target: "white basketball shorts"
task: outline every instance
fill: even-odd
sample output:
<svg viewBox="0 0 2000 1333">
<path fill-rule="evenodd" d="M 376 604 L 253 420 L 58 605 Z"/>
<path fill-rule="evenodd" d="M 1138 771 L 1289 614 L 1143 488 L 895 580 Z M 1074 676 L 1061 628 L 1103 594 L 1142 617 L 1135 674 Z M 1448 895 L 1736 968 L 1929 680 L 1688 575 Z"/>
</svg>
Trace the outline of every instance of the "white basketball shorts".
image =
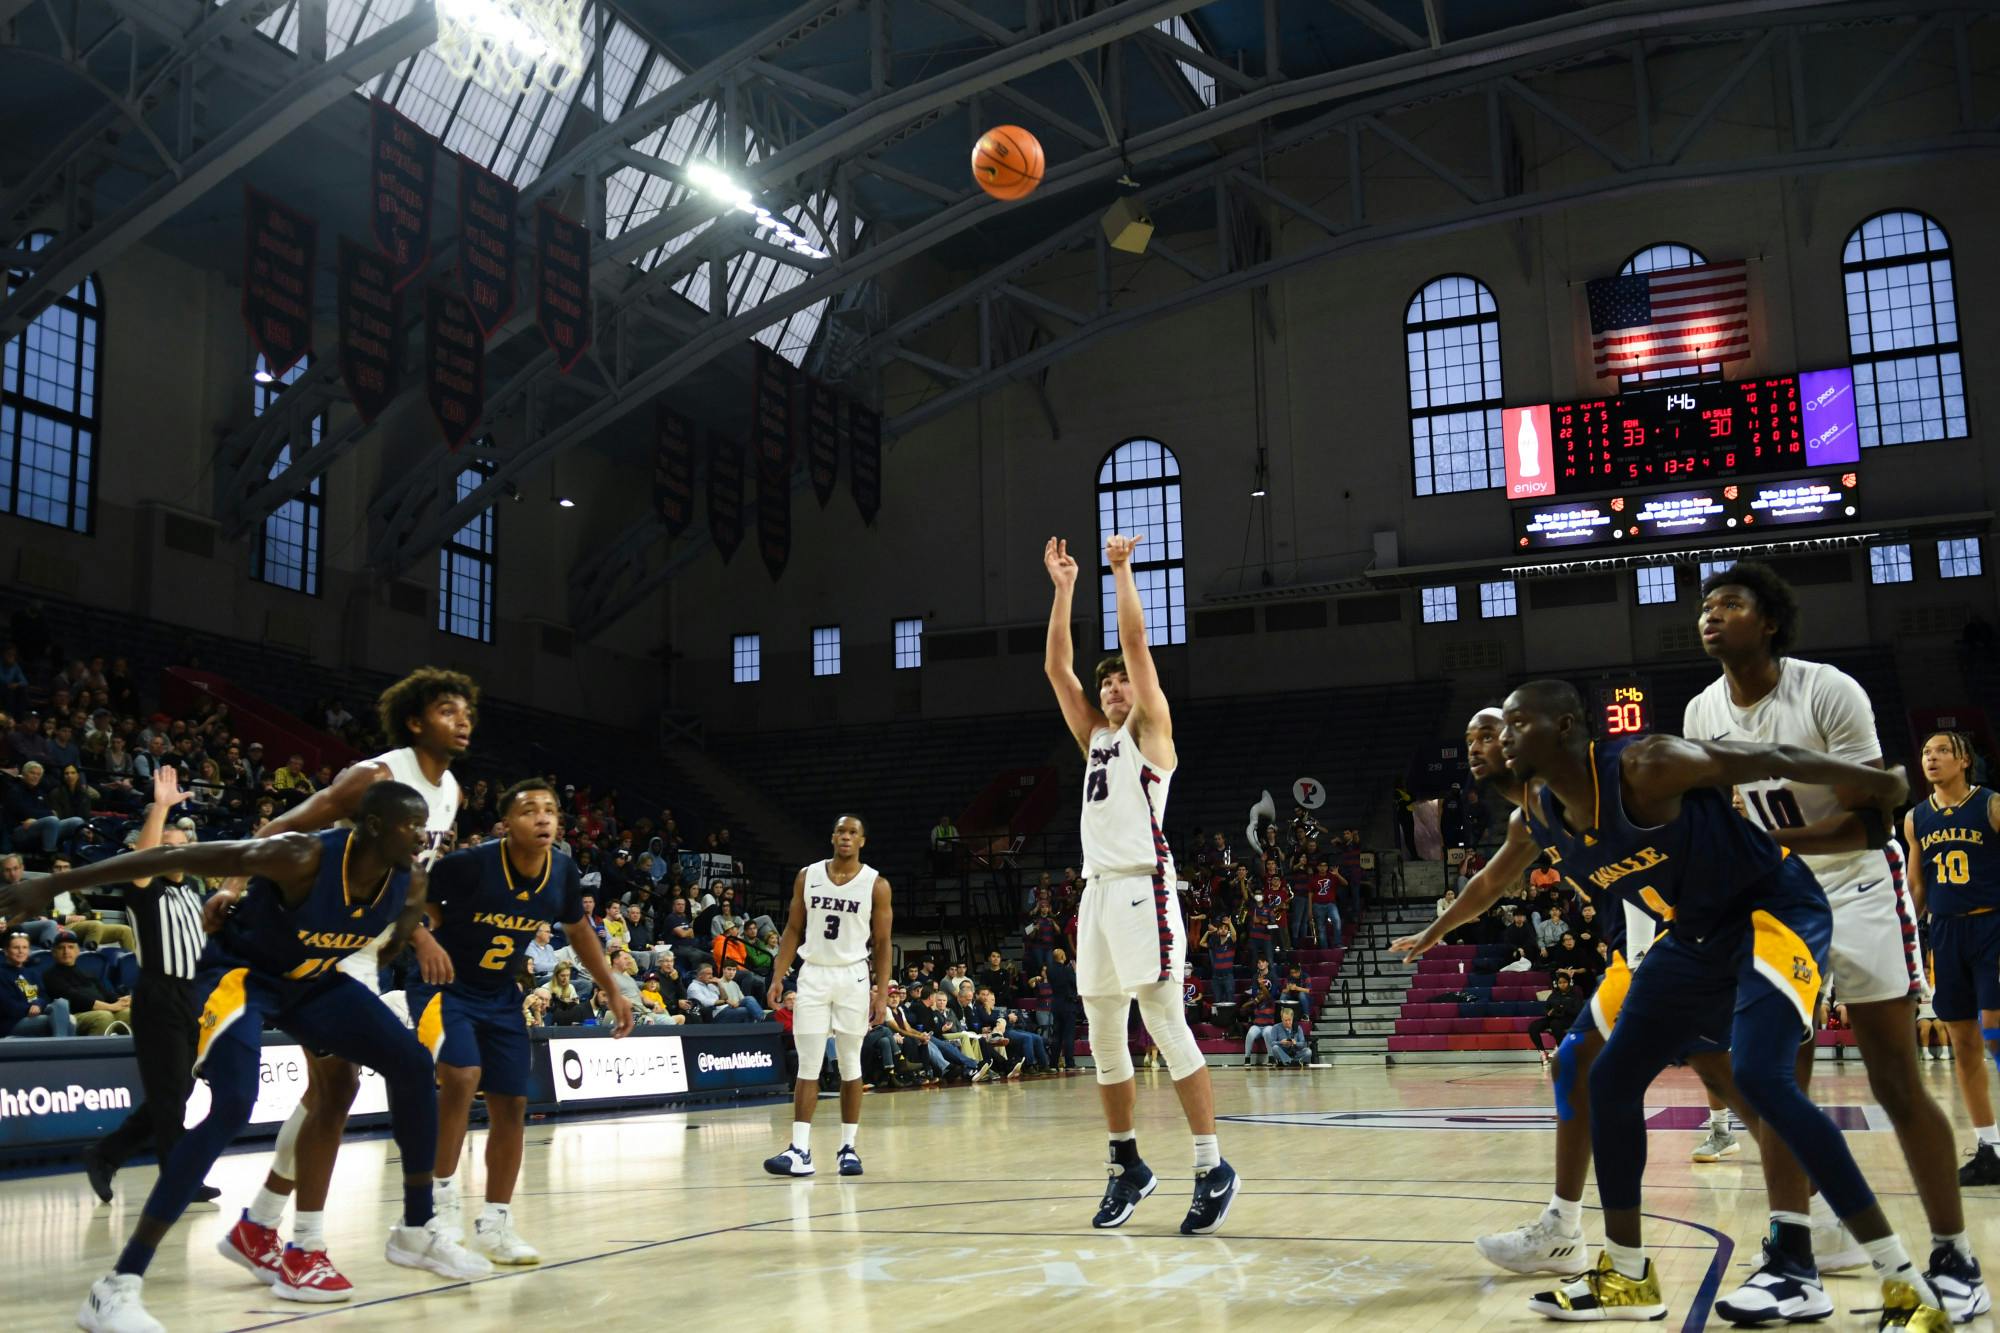
<svg viewBox="0 0 2000 1333">
<path fill-rule="evenodd" d="M 869 964 L 863 961 L 844 965 L 818 965 L 807 961 L 800 968 L 793 1026 L 795 1033 L 822 1036 L 828 1033 L 859 1037 L 867 1032 L 871 995 Z"/>
<path fill-rule="evenodd" d="M 1832 891 L 1827 895 L 1834 914 L 1829 964 L 1825 970 L 1837 1003 L 1859 1004 L 1926 995 L 1929 990 L 1920 955 L 1915 914 L 1906 889 L 1901 895 L 1888 874 L 1873 882 Z"/>
<path fill-rule="evenodd" d="M 1186 931 L 1172 874 L 1157 878 L 1150 874 L 1098 876 L 1090 881 L 1078 909 L 1076 970 L 1080 996 L 1124 995 L 1163 981 L 1178 985 L 1185 974 L 1187 946 Z"/>
</svg>

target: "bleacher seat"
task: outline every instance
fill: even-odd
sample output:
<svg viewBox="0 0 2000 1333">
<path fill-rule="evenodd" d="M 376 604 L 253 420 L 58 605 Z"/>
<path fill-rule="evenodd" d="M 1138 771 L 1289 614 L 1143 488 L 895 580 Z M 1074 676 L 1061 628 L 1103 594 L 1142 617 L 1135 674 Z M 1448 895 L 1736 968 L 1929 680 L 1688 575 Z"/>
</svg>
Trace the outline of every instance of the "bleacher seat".
<svg viewBox="0 0 2000 1333">
<path fill-rule="evenodd" d="M 137 984 L 140 976 L 140 964 L 136 953 L 124 951 L 115 951 L 117 955 L 113 962 L 111 975 L 114 988 L 121 994 L 130 994 Z"/>
</svg>

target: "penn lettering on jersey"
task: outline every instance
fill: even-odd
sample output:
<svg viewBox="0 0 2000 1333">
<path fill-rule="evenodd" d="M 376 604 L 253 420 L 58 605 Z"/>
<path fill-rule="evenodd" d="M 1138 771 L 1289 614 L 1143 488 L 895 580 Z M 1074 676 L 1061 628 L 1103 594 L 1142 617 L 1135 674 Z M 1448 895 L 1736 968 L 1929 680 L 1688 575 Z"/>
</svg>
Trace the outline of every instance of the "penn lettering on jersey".
<svg viewBox="0 0 2000 1333">
<path fill-rule="evenodd" d="M 814 910 L 857 914 L 862 910 L 860 902 L 856 900 L 818 895 L 811 895 L 809 899 L 809 910 Z"/>
<path fill-rule="evenodd" d="M 1103 765 L 1121 754 L 1122 742 L 1115 742 L 1108 747 L 1100 748 L 1091 748 L 1089 756 L 1089 765 L 1094 766 Z"/>
</svg>

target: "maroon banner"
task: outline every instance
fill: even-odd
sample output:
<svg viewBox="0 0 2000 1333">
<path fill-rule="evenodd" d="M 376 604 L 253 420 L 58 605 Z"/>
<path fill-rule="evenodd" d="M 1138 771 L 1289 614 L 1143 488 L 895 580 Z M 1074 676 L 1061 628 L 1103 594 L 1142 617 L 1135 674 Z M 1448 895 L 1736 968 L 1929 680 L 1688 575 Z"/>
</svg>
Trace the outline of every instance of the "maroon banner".
<svg viewBox="0 0 2000 1333">
<path fill-rule="evenodd" d="M 313 294 L 316 262 L 316 222 L 265 195 L 245 187 L 245 270 L 241 311 L 253 345 L 263 357 L 265 368 L 274 378 L 280 377 L 311 350 Z"/>
<path fill-rule="evenodd" d="M 727 564 L 742 540 L 744 529 L 744 473 L 742 445 L 711 430 L 708 484 L 709 527 L 714 543 Z"/>
<path fill-rule="evenodd" d="M 773 580 L 780 578 L 788 564 L 792 540 L 791 505 L 791 474 L 789 470 L 773 473 L 760 468 L 758 476 L 758 504 L 757 508 L 759 551 Z"/>
<path fill-rule="evenodd" d="M 691 522 L 694 505 L 693 487 L 695 430 L 693 422 L 662 404 L 656 406 L 656 454 L 654 480 L 654 498 L 655 508 L 671 536 L 678 536 Z"/>
<path fill-rule="evenodd" d="M 790 494 L 793 465 L 793 387 L 795 372 L 792 364 L 762 344 L 754 344 L 755 364 L 753 373 L 752 442 L 756 458 L 758 482 L 758 532 L 760 553 L 773 578 L 779 577 L 788 563 L 791 544 Z"/>
<path fill-rule="evenodd" d="M 429 260 L 438 141 L 380 99 L 371 101 L 371 150 L 373 234 L 379 249 L 390 260 L 399 290 L 422 272 Z"/>
<path fill-rule="evenodd" d="M 804 429 L 808 467 L 813 490 L 822 509 L 829 503 L 836 489 L 843 400 L 833 388 L 815 379 L 807 379 Z"/>
<path fill-rule="evenodd" d="M 395 397 L 403 347 L 400 301 L 391 264 L 380 254 L 344 236 L 339 240 L 339 269 L 337 293 L 339 368 L 362 423 L 371 424 Z"/>
<path fill-rule="evenodd" d="M 865 523 L 872 524 L 881 502 L 881 481 L 880 450 L 881 420 L 879 414 L 857 403 L 850 405 L 850 479 L 851 491 Z"/>
<path fill-rule="evenodd" d="M 590 235 L 587 228 L 543 205 L 538 208 L 536 244 L 537 276 L 537 323 L 557 359 L 558 370 L 567 374 L 590 344 L 592 335 L 589 260 Z"/>
<path fill-rule="evenodd" d="M 456 285 L 432 284 L 426 288 L 426 349 L 425 370 L 427 398 L 449 449 L 456 451 L 470 437 L 482 416 L 484 392 L 483 375 L 484 340 L 468 305 L 458 293 Z"/>
<path fill-rule="evenodd" d="M 483 334 L 490 339 L 512 313 L 515 305 L 516 236 L 513 222 L 518 192 L 512 184 L 461 155 L 459 159 L 458 210 L 460 225 L 460 271 L 466 300 Z"/>
</svg>

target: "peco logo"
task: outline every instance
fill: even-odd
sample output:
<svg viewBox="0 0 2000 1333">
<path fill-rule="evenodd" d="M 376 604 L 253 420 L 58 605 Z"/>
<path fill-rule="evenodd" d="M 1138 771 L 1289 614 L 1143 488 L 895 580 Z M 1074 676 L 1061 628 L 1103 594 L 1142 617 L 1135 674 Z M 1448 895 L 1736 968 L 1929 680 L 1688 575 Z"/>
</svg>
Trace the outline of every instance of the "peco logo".
<svg viewBox="0 0 2000 1333">
<path fill-rule="evenodd" d="M 698 1070 L 703 1073 L 743 1070 L 766 1070 L 774 1068 L 774 1059 L 768 1051 L 748 1050 L 715 1055 L 705 1052 L 698 1054 L 696 1062 Z"/>
<path fill-rule="evenodd" d="M 114 1086 L 87 1088 L 77 1083 L 64 1087 L 37 1086 L 17 1091 L 0 1090 L 0 1119 L 68 1114 L 80 1111 L 129 1110 L 133 1104 L 130 1089 Z"/>
</svg>

